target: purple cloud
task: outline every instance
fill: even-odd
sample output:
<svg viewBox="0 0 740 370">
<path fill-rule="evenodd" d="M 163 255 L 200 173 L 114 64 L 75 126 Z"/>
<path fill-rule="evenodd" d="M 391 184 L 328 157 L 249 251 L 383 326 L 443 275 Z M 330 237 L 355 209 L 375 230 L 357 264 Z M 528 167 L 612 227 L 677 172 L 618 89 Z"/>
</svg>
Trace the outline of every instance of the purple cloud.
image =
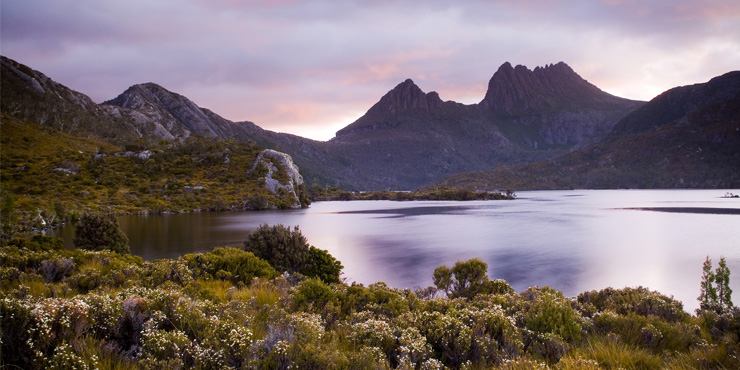
<svg viewBox="0 0 740 370">
<path fill-rule="evenodd" d="M 453 3 L 446 1 L 244 1 L 222 0 L 159 1 L 55 0 L 2 1 L 1 20 L 2 53 L 100 101 L 112 98 L 133 84 L 153 81 L 231 120 L 251 120 L 265 128 L 324 139 L 359 116 L 396 84 L 410 77 L 425 91 L 438 91 L 443 99 L 474 103 L 483 98 L 489 78 L 503 61 L 534 67 L 564 60 L 586 79 L 612 94 L 646 100 L 673 86 L 705 81 L 740 66 L 740 36 L 735 29 L 740 22 L 740 6 L 734 1 L 648 1 L 624 0 L 580 1 L 469 1 Z"/>
</svg>

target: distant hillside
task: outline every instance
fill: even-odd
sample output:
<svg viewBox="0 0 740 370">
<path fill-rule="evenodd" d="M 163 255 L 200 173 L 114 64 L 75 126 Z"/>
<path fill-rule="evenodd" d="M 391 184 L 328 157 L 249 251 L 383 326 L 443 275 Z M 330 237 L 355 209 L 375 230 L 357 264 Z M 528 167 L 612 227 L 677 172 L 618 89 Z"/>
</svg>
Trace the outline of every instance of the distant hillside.
<svg viewBox="0 0 740 370">
<path fill-rule="evenodd" d="M 3 57 L 0 111 L 19 120 L 39 123 L 71 134 L 102 139 L 117 145 L 155 143 L 161 140 L 182 140 L 193 134 L 205 136 L 254 142 L 263 147 L 276 148 L 291 155 L 309 183 L 364 190 L 390 189 L 397 190 L 410 189 L 429 184 L 451 174 L 488 168 L 501 164 L 513 164 L 550 158 L 601 139 L 618 119 L 642 104 L 609 95 L 581 78 L 564 63 L 529 70 L 522 66 L 502 65 L 490 80 L 488 92 L 480 104 L 467 105 L 441 100 L 436 92 L 425 93 L 409 79 L 384 95 L 363 117 L 338 132 L 335 138 L 327 142 L 320 142 L 292 135 L 267 131 L 251 122 L 231 122 L 179 95 L 153 83 L 134 85 L 112 100 L 97 105 L 86 96 L 62 86 L 39 72 Z"/>
<path fill-rule="evenodd" d="M 550 160 L 514 166 L 500 166 L 488 171 L 453 175 L 443 180 L 440 184 L 485 190 L 512 188 L 519 189 L 611 188 L 740 188 L 740 70 L 714 78 L 706 83 L 674 88 L 660 95 L 620 120 L 609 135 L 601 143 Z"/>
</svg>

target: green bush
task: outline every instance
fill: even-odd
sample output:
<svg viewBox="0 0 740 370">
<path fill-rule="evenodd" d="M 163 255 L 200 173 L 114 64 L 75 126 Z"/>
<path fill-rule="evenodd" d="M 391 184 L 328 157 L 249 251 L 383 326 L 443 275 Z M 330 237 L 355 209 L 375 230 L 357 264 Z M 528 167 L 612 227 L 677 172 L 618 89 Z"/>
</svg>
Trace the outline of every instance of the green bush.
<svg viewBox="0 0 740 370">
<path fill-rule="evenodd" d="M 683 309 L 683 304 L 679 301 L 643 287 L 633 288 L 627 288 L 621 289 L 607 288 L 600 291 L 590 291 L 579 294 L 578 298 L 578 302 L 582 304 L 592 304 L 597 310 L 602 311 L 610 310 L 622 315 L 626 315 L 631 312 L 644 316 L 653 315 L 670 322 L 683 321 L 688 320 L 689 316 Z"/>
<path fill-rule="evenodd" d="M 204 276 L 208 278 L 217 278 L 225 280 L 229 280 L 235 283 L 241 282 L 249 285 L 254 278 L 272 279 L 279 274 L 266 261 L 257 257 L 252 253 L 240 249 L 229 247 L 224 248 L 216 248 L 211 252 L 206 253 L 188 254 L 182 257 L 195 276 Z"/>
<path fill-rule="evenodd" d="M 302 282 L 295 288 L 295 292 L 293 294 L 293 305 L 295 310 L 307 310 L 310 306 L 316 309 L 320 309 L 328 304 L 336 300 L 336 296 L 329 286 L 327 286 L 321 279 L 312 278 Z"/>
<path fill-rule="evenodd" d="M 293 230 L 280 224 L 272 226 L 264 224 L 250 233 L 244 243 L 244 249 L 265 260 L 278 272 L 299 273 L 309 277 L 317 277 L 328 283 L 334 283 L 339 282 L 339 276 L 343 267 L 340 262 L 327 252 L 309 245 L 297 226 Z"/>
<path fill-rule="evenodd" d="M 530 288 L 522 294 L 526 300 L 519 309 L 524 313 L 524 323 L 527 329 L 540 333 L 547 333 L 559 336 L 563 340 L 571 342 L 579 340 L 581 335 L 581 316 L 576 310 L 572 308 L 570 299 L 564 298 L 562 293 L 547 287 L 539 289 L 535 288 Z"/>
<path fill-rule="evenodd" d="M 125 254 L 129 253 L 128 239 L 124 232 L 119 227 L 118 222 L 112 214 L 84 214 L 80 219 L 75 229 L 75 234 L 73 242 L 77 248 L 89 250 L 110 250 L 114 252 Z"/>
<path fill-rule="evenodd" d="M 470 299 L 480 293 L 484 293 L 489 282 L 487 274 L 487 264 L 479 259 L 476 258 L 465 261 L 457 261 L 451 270 L 445 265 L 439 267 L 434 270 L 433 281 L 437 288 L 446 292 L 447 296 L 451 298 L 455 298 L 462 297 Z"/>
<path fill-rule="evenodd" d="M 301 271 L 302 274 L 311 277 L 316 277 L 327 283 L 340 283 L 339 277 L 343 268 L 341 262 L 334 258 L 328 251 L 319 249 L 312 246 L 309 249 L 310 256 L 308 266 Z"/>
<path fill-rule="evenodd" d="M 270 226 L 264 224 L 250 233 L 244 243 L 245 250 L 266 261 L 278 272 L 298 272 L 307 268 L 310 257 L 309 245 L 297 226 L 291 231 L 289 227 L 281 225 Z"/>
</svg>

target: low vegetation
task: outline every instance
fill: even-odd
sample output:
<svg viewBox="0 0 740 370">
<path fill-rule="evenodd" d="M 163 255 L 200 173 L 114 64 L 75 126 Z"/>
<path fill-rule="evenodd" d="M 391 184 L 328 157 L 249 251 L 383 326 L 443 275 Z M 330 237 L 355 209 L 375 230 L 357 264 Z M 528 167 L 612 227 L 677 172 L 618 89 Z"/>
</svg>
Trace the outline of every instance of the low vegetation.
<svg viewBox="0 0 740 370">
<path fill-rule="evenodd" d="M 477 259 L 457 262 L 453 267 L 441 266 L 433 272 L 435 287 L 417 290 L 391 288 L 381 282 L 366 286 L 324 278 L 321 274 L 305 277 L 306 266 L 326 264 L 341 267 L 327 252 L 314 254 L 297 228 L 263 226 L 248 236 L 243 248 L 216 248 L 212 252 L 189 254 L 176 259 L 144 261 L 139 257 L 107 250 L 65 250 L 59 240 L 43 236 L 6 241 L 0 249 L 0 305 L 1 363 L 2 368 L 147 369 L 287 369 L 291 368 L 334 369 L 728 369 L 740 368 L 740 310 L 709 292 L 706 304 L 693 316 L 684 311 L 681 302 L 644 288 L 607 289 L 585 292 L 572 299 L 549 287 L 533 287 L 517 294 L 503 280 L 489 280 L 485 263 Z M 281 243 L 283 250 L 304 249 L 301 260 L 260 259 L 257 245 Z M 701 285 L 704 292 L 729 288 L 729 271 L 720 266 Z"/>
<path fill-rule="evenodd" d="M 96 139 L 68 135 L 51 128 L 27 122 L 21 122 L 7 115 L 1 116 L 0 170 L 2 174 L 0 185 L 0 220 L 2 224 L 2 235 L 7 236 L 68 221 L 75 221 L 85 213 L 105 213 L 124 214 L 246 209 L 283 208 L 294 202 L 290 195 L 276 196 L 268 191 L 261 182 L 259 174 L 249 172 L 261 148 L 254 143 L 209 138 L 192 135 L 186 139 L 173 141 L 155 141 L 143 139 L 119 147 Z"/>
<path fill-rule="evenodd" d="M 384 200 L 407 201 L 430 200 L 434 201 L 447 200 L 461 201 L 480 200 L 508 200 L 515 199 L 515 195 L 513 190 L 507 190 L 503 192 L 495 191 L 477 191 L 454 187 L 445 186 L 424 188 L 409 192 L 385 191 L 353 192 L 330 187 L 322 188 L 324 187 L 315 186 L 308 190 L 310 198 L 314 201 L 337 201 L 360 200 Z"/>
</svg>

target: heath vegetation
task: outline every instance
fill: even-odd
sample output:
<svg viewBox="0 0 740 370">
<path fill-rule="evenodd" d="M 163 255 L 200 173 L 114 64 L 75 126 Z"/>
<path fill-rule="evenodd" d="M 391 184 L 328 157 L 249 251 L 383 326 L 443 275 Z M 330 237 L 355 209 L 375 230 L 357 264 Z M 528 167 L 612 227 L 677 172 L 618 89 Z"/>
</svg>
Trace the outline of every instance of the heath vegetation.
<svg viewBox="0 0 740 370">
<path fill-rule="evenodd" d="M 486 262 L 476 259 L 458 262 L 452 267 L 442 266 L 431 272 L 435 287 L 415 290 L 392 288 L 381 282 L 365 286 L 340 280 L 341 264 L 327 252 L 309 245 L 298 228 L 264 225 L 247 235 L 242 248 L 216 248 L 212 252 L 189 254 L 176 259 L 145 261 L 113 245 L 66 251 L 59 240 L 43 236 L 5 241 L 0 251 L 0 324 L 3 368 L 146 369 L 492 369 L 740 369 L 740 311 L 726 297 L 730 273 L 723 261 L 715 272 L 705 266 L 705 277 L 699 285 L 701 306 L 694 316 L 684 311 L 682 303 L 645 287 L 588 291 L 570 299 L 551 287 L 533 287 L 517 294 L 505 281 L 488 279 Z M 97 227 L 113 232 L 118 226 L 100 222 Z M 264 248 L 276 248 L 281 254 L 264 255 Z M 90 238 L 77 237 L 81 247 Z"/>
</svg>

